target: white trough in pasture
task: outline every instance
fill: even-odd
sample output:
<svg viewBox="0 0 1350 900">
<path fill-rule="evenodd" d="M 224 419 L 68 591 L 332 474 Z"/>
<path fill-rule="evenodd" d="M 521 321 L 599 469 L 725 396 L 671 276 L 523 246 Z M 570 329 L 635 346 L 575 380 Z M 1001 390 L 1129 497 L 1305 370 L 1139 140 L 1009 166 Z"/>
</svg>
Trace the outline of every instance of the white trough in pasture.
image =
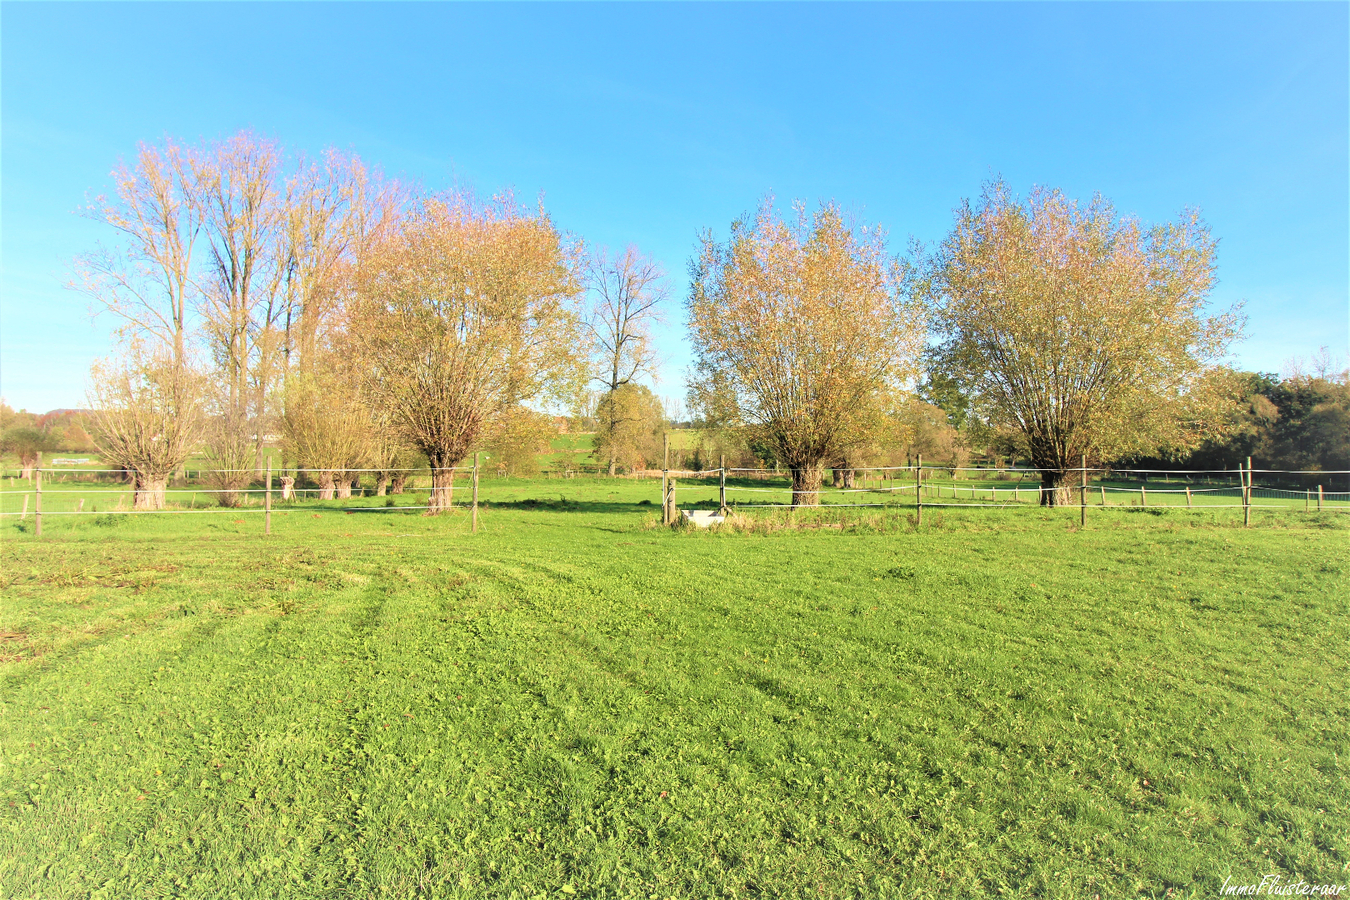
<svg viewBox="0 0 1350 900">
<path fill-rule="evenodd" d="M 725 516 L 720 514 L 719 511 L 707 510 L 687 510 L 680 510 L 686 519 L 691 523 L 699 527 L 706 528 L 724 521 Z"/>
</svg>

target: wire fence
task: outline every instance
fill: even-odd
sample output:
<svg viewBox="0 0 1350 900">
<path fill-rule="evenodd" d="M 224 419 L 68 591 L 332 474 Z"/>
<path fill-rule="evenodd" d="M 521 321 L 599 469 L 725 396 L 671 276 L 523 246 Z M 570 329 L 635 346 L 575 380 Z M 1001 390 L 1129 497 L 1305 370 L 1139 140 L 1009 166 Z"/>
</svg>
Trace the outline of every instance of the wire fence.
<svg viewBox="0 0 1350 900">
<path fill-rule="evenodd" d="M 1308 476 L 1349 481 L 1350 471 L 1322 471 L 1260 470 L 1244 466 L 1232 469 L 1186 470 L 1111 468 L 1082 466 L 1056 470 L 1028 467 L 933 466 L 914 464 L 905 466 L 857 467 L 848 471 L 848 482 L 863 481 L 864 487 L 819 487 L 769 486 L 728 483 L 728 476 L 754 482 L 789 477 L 781 470 L 737 467 L 700 472 L 666 472 L 666 478 L 718 479 L 718 506 L 730 510 L 873 507 L 1018 509 L 1034 507 L 1103 508 L 1224 509 L 1261 510 L 1350 512 L 1350 490 L 1332 492 L 1323 485 L 1300 489 L 1255 485 L 1256 474 L 1267 477 Z M 1036 482 L 1026 482 L 1027 476 L 1035 476 Z"/>
<path fill-rule="evenodd" d="M 366 495 L 353 485 L 363 475 L 374 474 L 395 493 L 415 490 L 415 479 L 421 477 L 431 488 L 451 486 L 460 474 L 470 477 L 474 484 L 472 513 L 475 531 L 477 526 L 477 485 L 481 470 L 477 466 L 417 467 L 396 470 L 365 468 L 323 469 L 304 468 L 274 473 L 269 462 L 267 469 L 186 469 L 163 478 L 138 480 L 127 469 L 78 466 L 34 466 L 0 471 L 0 520 L 16 518 L 23 524 L 31 515 L 36 536 L 41 537 L 43 517 L 60 516 L 233 515 L 263 513 L 266 533 L 270 533 L 274 500 L 282 511 L 290 503 L 307 500 L 345 500 Z M 218 487 L 185 484 L 193 478 L 213 479 L 228 486 Z M 387 506 L 382 509 L 429 509 L 431 505 Z M 199 506 L 199 497 L 206 497 L 206 507 Z M 310 483 L 296 485 L 302 477 Z M 342 512 L 368 510 L 360 507 Z"/>
<path fill-rule="evenodd" d="M 1323 484 L 1300 489 L 1255 483 L 1256 478 L 1279 482 L 1298 477 L 1350 483 L 1350 471 L 1300 471 L 1239 468 L 1180 470 L 1080 467 L 1056 470 L 1016 466 L 961 466 L 912 464 L 905 466 L 853 467 L 841 482 L 808 489 L 790 484 L 790 473 L 777 469 L 736 467 L 705 470 L 663 470 L 663 508 L 667 522 L 675 517 L 677 481 L 684 479 L 680 494 L 703 506 L 713 501 L 709 491 L 715 490 L 717 507 L 743 511 L 812 508 L 912 508 L 922 517 L 923 508 L 958 508 L 1010 510 L 1044 507 L 1087 509 L 1243 510 L 1247 522 L 1252 510 L 1350 513 L 1350 490 L 1330 490 Z M 153 492 L 160 498 L 139 508 L 136 501 L 152 491 L 126 481 L 124 469 L 48 466 L 0 472 L 0 519 L 34 519 L 38 531 L 43 516 L 236 515 L 286 510 L 289 504 L 373 496 L 369 490 L 349 489 L 360 476 L 376 475 L 387 487 L 402 481 L 408 494 L 427 490 L 435 482 L 477 481 L 491 470 L 467 466 L 400 469 L 288 469 L 279 487 L 263 472 L 217 469 L 188 470 Z M 384 506 L 345 505 L 342 513 L 428 510 L 431 503 L 398 504 L 389 493 Z M 200 486 L 185 480 L 227 475 L 248 481 L 237 487 Z M 476 517 L 477 488 L 472 505 L 460 503 Z M 86 482 L 90 476 L 116 476 Z"/>
</svg>

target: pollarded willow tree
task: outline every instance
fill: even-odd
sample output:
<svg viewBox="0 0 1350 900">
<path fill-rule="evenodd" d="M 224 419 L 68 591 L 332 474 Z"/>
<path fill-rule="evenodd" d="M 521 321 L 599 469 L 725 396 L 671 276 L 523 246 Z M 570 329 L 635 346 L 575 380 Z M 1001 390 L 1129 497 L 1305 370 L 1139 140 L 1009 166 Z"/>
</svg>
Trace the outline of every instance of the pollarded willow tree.
<svg viewBox="0 0 1350 900">
<path fill-rule="evenodd" d="M 426 456 L 434 472 L 428 515 L 450 507 L 453 487 L 452 468 L 461 463 L 494 418 L 521 402 L 574 395 L 584 373 L 576 301 L 580 291 L 576 255 L 545 215 L 520 209 L 509 196 L 482 204 L 465 195 L 423 197 L 388 236 L 369 249 L 354 279 L 346 336 L 361 363 L 369 401 L 385 409 L 393 426 Z"/>
<path fill-rule="evenodd" d="M 781 221 L 767 200 L 754 219 L 734 221 L 728 242 L 718 244 L 709 232 L 702 235 L 699 255 L 692 264 L 688 324 L 697 362 L 690 397 L 708 421 L 743 425 L 791 469 L 793 506 L 817 505 L 824 464 L 842 456 L 871 437 L 865 424 L 876 420 L 891 393 L 914 374 L 924 335 L 921 312 L 907 291 L 902 266 L 886 252 L 882 231 L 849 225 L 834 204 L 826 204 L 810 217 L 802 205 L 795 205 L 795 222 Z"/>
<path fill-rule="evenodd" d="M 313 362 L 311 371 L 293 376 L 287 381 L 282 427 L 284 447 L 292 458 L 304 461 L 319 483 L 321 500 L 351 496 L 352 482 L 358 469 L 370 460 L 376 439 L 370 413 L 361 400 L 357 377 L 335 362 Z"/>
<path fill-rule="evenodd" d="M 135 510 L 163 509 L 169 476 L 192 454 L 203 436 L 204 422 L 202 406 L 204 379 L 187 364 L 176 361 L 170 348 L 148 348 L 133 342 L 119 361 L 94 364 L 88 393 L 95 440 L 105 461 L 132 472 Z"/>
<path fill-rule="evenodd" d="M 41 453 L 56 448 L 56 443 L 48 432 L 38 428 L 22 426 L 7 428 L 0 432 L 0 452 L 13 454 L 19 458 L 20 477 L 31 482 L 40 463 Z"/>
<path fill-rule="evenodd" d="M 1042 503 L 1055 506 L 1071 500 L 1068 477 L 1084 455 L 1092 462 L 1185 449 L 1222 431 L 1233 407 L 1216 364 L 1242 329 L 1237 310 L 1206 316 L 1206 301 L 1214 282 L 1215 242 L 1197 213 L 1189 212 L 1173 223 L 1146 227 L 1131 217 L 1120 217 L 1100 195 L 1084 206 L 1055 191 L 1037 189 L 1023 202 L 1001 181 L 987 185 L 978 207 L 966 200 L 958 210 L 953 231 L 926 263 L 918 284 L 931 302 L 943 343 L 935 355 L 939 367 L 961 383 L 993 425 L 1007 430 L 1042 474 Z"/>
</svg>

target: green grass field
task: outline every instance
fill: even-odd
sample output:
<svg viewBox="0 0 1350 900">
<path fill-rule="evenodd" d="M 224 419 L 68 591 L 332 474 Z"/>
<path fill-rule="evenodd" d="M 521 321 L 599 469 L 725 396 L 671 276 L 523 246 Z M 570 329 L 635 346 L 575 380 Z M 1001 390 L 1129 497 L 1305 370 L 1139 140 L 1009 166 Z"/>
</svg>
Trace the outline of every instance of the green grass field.
<svg viewBox="0 0 1350 900">
<path fill-rule="evenodd" d="M 462 510 L 436 519 L 385 508 L 384 497 L 277 508 L 269 538 L 256 509 L 163 515 L 49 516 L 39 542 L 28 520 L 0 519 L 0 897 L 1201 897 L 1278 872 L 1288 881 L 1350 883 L 1350 602 L 1346 515 L 1258 509 L 1248 530 L 1235 509 L 1093 509 L 1082 531 L 1075 510 L 931 509 L 916 530 L 907 508 L 759 514 L 759 528 L 726 534 L 654 527 L 660 491 L 649 481 L 485 479 L 478 535 Z M 715 505 L 716 487 L 681 484 L 681 501 Z"/>
</svg>

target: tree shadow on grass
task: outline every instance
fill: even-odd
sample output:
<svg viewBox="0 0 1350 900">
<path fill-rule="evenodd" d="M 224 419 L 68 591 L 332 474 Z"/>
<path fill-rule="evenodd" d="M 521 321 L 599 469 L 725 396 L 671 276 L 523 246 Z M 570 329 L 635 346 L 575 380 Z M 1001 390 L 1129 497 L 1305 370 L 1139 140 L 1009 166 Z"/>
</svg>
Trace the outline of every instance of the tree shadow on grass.
<svg viewBox="0 0 1350 900">
<path fill-rule="evenodd" d="M 648 499 L 637 501 L 613 501 L 573 500 L 561 497 L 555 500 L 550 499 L 532 498 L 510 501 L 480 501 L 480 509 L 495 510 L 550 511 L 567 512 L 619 514 L 641 512 L 649 512 L 659 508 L 658 502 Z"/>
<path fill-rule="evenodd" d="M 561 497 L 557 499 L 529 498 L 509 501 L 495 500 L 479 500 L 480 511 L 493 511 L 506 510 L 617 514 L 649 512 L 659 509 L 658 501 L 646 499 L 639 501 L 611 501 L 574 500 Z M 426 503 L 414 506 L 400 503 L 392 508 L 380 505 L 331 507 L 308 507 L 316 512 L 327 511 L 354 514 L 372 514 L 377 513 L 413 515 L 422 515 Z M 472 507 L 466 503 L 456 503 L 443 515 L 454 515 L 467 514 Z"/>
</svg>

